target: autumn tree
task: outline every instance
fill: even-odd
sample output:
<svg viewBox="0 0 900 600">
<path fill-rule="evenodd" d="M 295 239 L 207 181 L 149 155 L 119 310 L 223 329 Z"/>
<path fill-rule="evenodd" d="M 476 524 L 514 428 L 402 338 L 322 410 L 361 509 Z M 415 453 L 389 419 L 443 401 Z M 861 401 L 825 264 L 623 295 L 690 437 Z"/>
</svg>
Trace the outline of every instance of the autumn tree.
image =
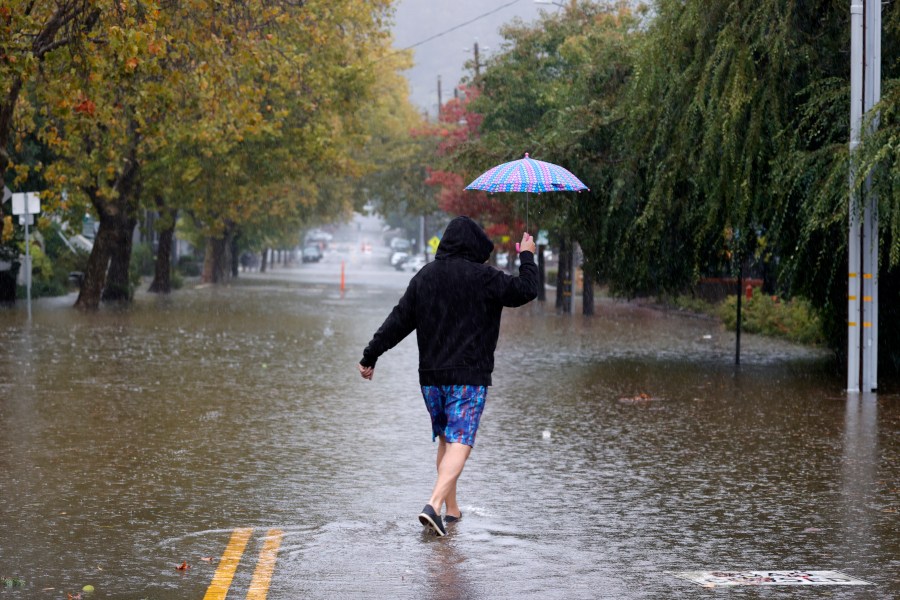
<svg viewBox="0 0 900 600">
<path fill-rule="evenodd" d="M 229 75 L 215 84 L 232 92 L 224 97 L 240 97 L 245 116 L 231 119 L 226 112 L 216 120 L 213 129 L 232 141 L 197 159 L 189 211 L 207 230 L 209 241 L 204 277 L 215 282 L 227 257 L 221 253 L 237 227 L 277 227 L 298 232 L 303 221 L 313 214 L 343 215 L 347 207 L 340 194 L 331 194 L 336 203 L 323 202 L 326 192 L 359 169 L 351 151 L 361 142 L 360 110 L 371 98 L 375 78 L 368 67 L 372 55 L 380 54 L 388 39 L 383 20 L 389 3 L 348 0 L 330 3 L 267 3 L 261 11 L 235 11 L 230 17 L 229 35 L 224 38 L 227 49 L 220 66 Z M 226 61 L 238 48 L 247 58 L 239 63 Z"/>
<path fill-rule="evenodd" d="M 39 110 L 44 119 L 41 138 L 58 157 L 47 169 L 48 198 L 61 202 L 63 190 L 71 207 L 90 207 L 98 216 L 99 226 L 76 307 L 96 308 L 100 301 L 126 301 L 130 299 L 129 268 L 133 232 L 138 220 L 141 185 L 141 167 L 160 140 L 159 131 L 165 115 L 175 103 L 176 99 L 163 64 L 167 49 L 164 34 L 165 16 L 154 3 L 117 3 L 97 4 L 99 12 L 96 31 L 78 48 L 72 48 L 46 69 L 34 93 L 41 105 Z"/>
<path fill-rule="evenodd" d="M 477 82 L 481 93 L 469 109 L 484 116 L 477 137 L 458 147 L 451 157 L 471 174 L 500 163 L 521 158 L 526 151 L 535 158 L 562 165 L 571 170 L 591 188 L 589 192 L 532 196 L 529 206 L 525 207 L 523 194 L 494 195 L 492 199 L 517 211 L 524 225 L 526 209 L 531 226 L 548 229 L 553 237 L 568 248 L 573 238 L 581 241 L 594 266 L 603 264 L 592 251 L 597 229 L 600 199 L 607 196 L 617 180 L 609 167 L 623 160 L 615 142 L 620 124 L 619 101 L 630 71 L 631 51 L 638 33 L 639 18 L 623 3 L 611 5 L 588 2 L 572 2 L 559 11 L 544 13 L 535 24 L 513 23 L 502 29 L 506 42 L 502 51 L 492 56 Z"/>
<path fill-rule="evenodd" d="M 400 72 L 411 67 L 411 59 L 408 53 L 391 51 L 379 56 L 374 56 L 372 66 L 375 76 L 372 100 L 362 108 L 361 119 L 364 126 L 362 142 L 353 153 L 362 170 L 353 178 L 357 211 L 367 202 L 371 202 L 379 212 L 386 215 L 391 213 L 417 216 L 434 212 L 436 206 L 432 189 L 425 185 L 428 160 L 433 156 L 435 143 L 431 137 L 420 134 L 425 127 L 425 117 L 408 101 L 408 83 Z"/>
<path fill-rule="evenodd" d="M 15 190 L 28 180 L 31 170 L 27 161 L 15 159 L 25 141 L 35 133 L 34 105 L 27 96 L 28 87 L 36 81 L 43 65 L 64 49 L 78 47 L 95 26 L 99 15 L 99 9 L 92 0 L 61 0 L 51 3 L 34 2 L 29 0 L 9 0 L 0 7 L 0 187 L 8 186 Z M 6 214 L 0 236 L 0 258 L 12 262 L 18 259 L 17 238 L 12 220 L 8 215 L 6 206 L 1 213 Z M 14 272 L 1 272 L 0 279 L 7 279 L 0 287 L 0 302 L 10 303 L 15 300 Z"/>
<path fill-rule="evenodd" d="M 143 208 L 159 212 L 161 229 L 170 235 L 179 211 L 201 225 L 210 241 L 208 278 L 217 279 L 226 258 L 221 251 L 238 228 L 276 228 L 274 235 L 284 237 L 312 214 L 343 214 L 347 203 L 319 203 L 322 188 L 332 189 L 332 198 L 341 196 L 330 182 L 356 172 L 350 151 L 359 135 L 359 111 L 369 97 L 374 77 L 367 68 L 371 52 L 380 53 L 387 40 L 384 23 L 388 2 L 343 1 L 326 3 L 260 2 L 227 5 L 200 0 L 183 3 L 90 3 L 96 10 L 96 32 L 46 66 L 33 87 L 33 105 L 41 123 L 40 138 L 58 158 L 46 168 L 50 206 L 60 205 L 66 191 L 66 208 L 76 213 L 89 209 L 98 215 L 100 226 L 77 306 L 94 309 L 101 300 L 129 300 L 128 267 L 133 230 Z M 157 273 L 168 271 L 168 264 L 157 267 Z"/>
</svg>

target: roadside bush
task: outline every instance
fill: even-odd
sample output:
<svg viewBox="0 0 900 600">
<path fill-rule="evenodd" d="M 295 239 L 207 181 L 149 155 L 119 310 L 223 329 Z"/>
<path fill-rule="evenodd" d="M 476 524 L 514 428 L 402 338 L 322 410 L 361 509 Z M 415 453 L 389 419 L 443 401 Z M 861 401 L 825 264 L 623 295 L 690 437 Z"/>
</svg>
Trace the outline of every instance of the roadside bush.
<svg viewBox="0 0 900 600">
<path fill-rule="evenodd" d="M 718 306 L 695 295 L 681 295 L 673 298 L 668 296 L 659 298 L 660 302 L 666 305 L 675 307 L 677 309 L 695 313 L 704 314 L 718 318 Z"/>
<path fill-rule="evenodd" d="M 776 296 L 756 294 L 750 299 L 742 298 L 742 331 L 783 338 L 796 343 L 811 345 L 823 345 L 826 340 L 820 320 L 807 300 L 799 298 L 784 301 Z M 731 295 L 717 307 L 716 313 L 730 331 L 736 330 L 737 315 L 736 310 L 736 296 Z"/>
<path fill-rule="evenodd" d="M 184 278 L 176 268 L 170 274 L 170 283 L 172 290 L 177 290 L 182 288 L 184 284 Z"/>
<path fill-rule="evenodd" d="M 54 223 L 49 230 L 44 231 L 44 250 L 37 244 L 32 244 L 30 251 L 32 255 L 32 288 L 31 293 L 33 298 L 65 295 L 71 290 L 72 283 L 69 276 L 73 273 L 83 273 L 86 269 L 89 256 L 88 252 L 78 249 L 73 250 L 63 242 L 58 232 L 58 226 Z M 17 293 L 17 298 L 26 298 L 26 286 L 18 286 Z M 24 246 L 20 251 L 24 254 Z"/>
<path fill-rule="evenodd" d="M 152 276 L 154 273 L 154 257 L 151 245 L 147 243 L 141 243 L 133 246 L 130 262 L 130 274 L 139 276 L 137 277 Z"/>
<path fill-rule="evenodd" d="M 182 277 L 199 277 L 202 271 L 200 261 L 193 257 L 186 255 L 181 255 L 178 260 L 176 270 Z"/>
</svg>

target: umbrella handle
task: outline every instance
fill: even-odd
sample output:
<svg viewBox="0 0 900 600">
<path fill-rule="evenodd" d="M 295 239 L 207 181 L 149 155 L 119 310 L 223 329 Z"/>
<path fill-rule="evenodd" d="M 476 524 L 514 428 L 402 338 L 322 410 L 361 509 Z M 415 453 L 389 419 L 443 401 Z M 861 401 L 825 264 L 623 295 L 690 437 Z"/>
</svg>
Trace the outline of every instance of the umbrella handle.
<svg viewBox="0 0 900 600">
<path fill-rule="evenodd" d="M 516 252 L 519 253 L 520 251 L 520 243 L 517 242 L 515 245 L 516 249 Z"/>
</svg>

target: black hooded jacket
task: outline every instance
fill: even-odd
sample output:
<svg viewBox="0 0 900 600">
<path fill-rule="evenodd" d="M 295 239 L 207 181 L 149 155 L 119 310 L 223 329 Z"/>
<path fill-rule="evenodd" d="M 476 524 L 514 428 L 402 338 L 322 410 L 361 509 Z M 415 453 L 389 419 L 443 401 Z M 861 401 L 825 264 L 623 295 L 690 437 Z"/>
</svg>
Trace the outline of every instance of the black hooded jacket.
<svg viewBox="0 0 900 600">
<path fill-rule="evenodd" d="M 416 330 L 419 353 L 420 385 L 490 385 L 502 308 L 521 306 L 537 297 L 538 276 L 533 253 L 521 252 L 519 277 L 513 277 L 484 263 L 493 251 L 493 244 L 479 225 L 467 217 L 456 217 L 446 228 L 433 262 L 426 265 L 412 278 L 406 291 L 365 349 L 360 364 L 365 367 L 374 366 L 381 355 Z"/>
</svg>

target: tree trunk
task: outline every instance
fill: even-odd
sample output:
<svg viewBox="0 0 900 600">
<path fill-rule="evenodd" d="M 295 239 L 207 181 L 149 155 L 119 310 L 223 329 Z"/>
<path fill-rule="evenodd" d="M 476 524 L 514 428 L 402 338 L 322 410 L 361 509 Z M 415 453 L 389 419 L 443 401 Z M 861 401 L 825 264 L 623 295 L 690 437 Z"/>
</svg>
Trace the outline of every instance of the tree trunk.
<svg viewBox="0 0 900 600">
<path fill-rule="evenodd" d="M 208 238 L 207 241 L 201 282 L 218 284 L 226 281 L 226 240 L 223 238 Z"/>
<path fill-rule="evenodd" d="M 230 244 L 231 274 L 232 278 L 235 279 L 239 277 L 239 256 L 238 239 L 241 235 L 237 234 L 231 236 Z"/>
<path fill-rule="evenodd" d="M 593 278 L 590 271 L 585 263 L 582 270 L 583 274 L 583 294 L 582 311 L 583 315 L 590 316 L 594 314 L 594 301 Z"/>
<path fill-rule="evenodd" d="M 546 276 L 546 270 L 544 256 L 544 246 L 542 245 L 537 247 L 538 285 L 537 300 L 542 303 L 546 301 L 546 292 L 545 288 Z"/>
<path fill-rule="evenodd" d="M 260 273 L 265 273 L 267 269 L 267 265 L 269 252 L 269 248 L 264 248 L 261 253 L 260 269 Z"/>
<path fill-rule="evenodd" d="M 79 294 L 75 304 L 76 308 L 88 310 L 96 310 L 99 306 L 109 264 L 114 237 L 113 230 L 108 217 L 101 216 L 100 223 L 89 258 Z"/>
<path fill-rule="evenodd" d="M 571 261 L 568 258 L 568 253 L 566 243 L 563 239 L 560 243 L 558 262 L 558 266 L 556 282 L 556 301 L 555 308 L 559 311 L 566 312 L 565 299 L 566 275 Z"/>
<path fill-rule="evenodd" d="M 114 234 L 115 244 L 111 249 L 109 267 L 106 278 L 106 282 L 100 299 L 106 303 L 120 303 L 125 304 L 131 301 L 133 292 L 129 278 L 131 253 L 132 254 L 134 230 L 138 220 L 134 218 L 114 219 L 115 230 Z"/>
<path fill-rule="evenodd" d="M 140 183 L 140 168 L 137 156 L 138 134 L 138 124 L 131 119 L 129 126 L 131 146 L 127 155 L 124 168 L 119 172 L 111 187 L 118 192 L 115 201 L 102 200 L 98 195 L 96 188 L 86 190 L 98 215 L 100 223 L 83 282 L 75 307 L 86 310 L 97 310 L 101 301 L 128 302 L 132 298 L 128 277 L 134 229 L 137 224 L 136 209 Z"/>
<path fill-rule="evenodd" d="M 157 198 L 157 205 L 164 214 L 164 225 L 159 234 L 158 248 L 155 263 L 154 278 L 148 290 L 152 293 L 170 294 L 171 290 L 171 259 L 177 213 L 177 210 L 168 209 L 164 208 L 162 198 Z"/>
</svg>

